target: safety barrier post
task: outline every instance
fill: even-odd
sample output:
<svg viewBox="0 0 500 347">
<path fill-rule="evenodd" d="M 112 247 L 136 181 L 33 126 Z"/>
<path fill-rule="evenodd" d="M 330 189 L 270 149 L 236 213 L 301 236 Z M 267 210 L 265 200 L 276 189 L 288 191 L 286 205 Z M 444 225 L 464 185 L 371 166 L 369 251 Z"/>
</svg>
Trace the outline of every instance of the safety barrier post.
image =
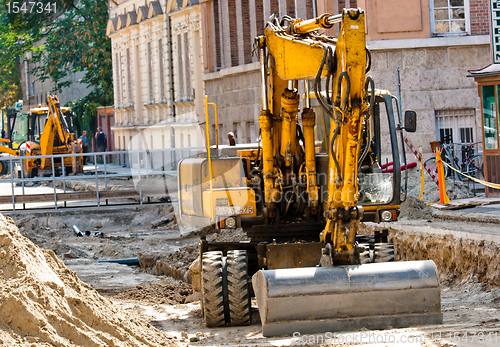
<svg viewBox="0 0 500 347">
<path fill-rule="evenodd" d="M 445 179 L 443 165 L 440 150 L 436 150 L 436 160 L 438 175 L 439 189 L 440 199 L 440 203 L 449 203 L 450 201 L 446 193 L 445 184 Z"/>
<path fill-rule="evenodd" d="M 52 177 L 54 194 L 55 209 L 57 210 L 58 206 L 57 197 L 56 187 L 55 178 L 55 167 L 54 156 L 51 156 L 52 173 Z"/>
<path fill-rule="evenodd" d="M 422 153 L 422 148 L 420 145 L 418 153 L 418 158 L 420 163 L 421 179 L 421 193 L 418 199 L 421 200 L 423 200 L 424 188 L 425 181 L 424 174 L 424 169 Z"/>
<path fill-rule="evenodd" d="M 14 175 L 12 173 L 12 159 L 10 159 L 11 171 L 11 181 L 12 197 L 13 209 L 15 212 L 16 208 L 15 197 Z M 7 160 L 3 161 L 6 162 L 6 161 Z"/>
<path fill-rule="evenodd" d="M 94 154 L 94 163 L 95 169 L 96 187 L 96 192 L 97 206 L 100 207 L 100 197 L 99 190 L 98 171 L 97 160 L 97 156 L 98 155 Z"/>
</svg>

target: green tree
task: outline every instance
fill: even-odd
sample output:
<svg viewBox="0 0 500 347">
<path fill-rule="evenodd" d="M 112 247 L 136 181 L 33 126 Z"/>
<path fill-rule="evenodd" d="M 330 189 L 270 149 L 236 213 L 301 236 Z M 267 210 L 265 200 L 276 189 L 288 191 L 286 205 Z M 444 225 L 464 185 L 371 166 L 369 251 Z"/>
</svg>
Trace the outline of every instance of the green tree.
<svg viewBox="0 0 500 347">
<path fill-rule="evenodd" d="M 107 1 L 103 0 L 81 0 L 75 7 L 69 8 L 55 22 L 54 27 L 48 35 L 45 44 L 37 49 L 33 60 L 40 64 L 36 70 L 38 77 L 43 80 L 49 77 L 55 82 L 55 89 L 59 92 L 65 87 L 73 83 L 65 78 L 75 72 L 84 71 L 85 75 L 81 81 L 90 85 L 93 89 L 89 96 L 83 102 L 96 102 L 103 105 L 112 104 L 113 100 L 112 80 L 111 41 L 106 35 L 106 27 L 108 18 Z"/>
<path fill-rule="evenodd" d="M 110 40 L 106 35 L 106 26 L 108 18 L 107 2 L 103 0 L 39 0 L 44 11 L 40 13 L 30 9 L 29 5 L 23 10 L 14 11 L 14 4 L 22 9 L 25 3 L 6 0 L 0 0 L 0 106 L 10 105 L 21 97 L 21 83 L 20 64 L 27 51 L 33 51 L 32 63 L 36 63 L 36 67 L 33 71 L 40 80 L 52 79 L 56 84 L 53 92 L 60 93 L 63 87 L 68 87 L 72 82 L 68 78 L 73 72 L 84 71 L 85 75 L 81 82 L 89 84 L 92 91 L 88 96 L 76 102 L 82 105 L 93 102 L 103 105 L 113 104 L 113 98 L 111 60 L 111 45 Z M 45 44 L 37 46 L 42 39 Z M 57 15 L 53 12 L 57 8 Z"/>
<path fill-rule="evenodd" d="M 70 107 L 74 114 L 73 123 L 76 132 L 80 135 L 84 129 L 89 133 L 89 138 L 93 138 L 93 134 L 95 129 L 97 125 L 97 108 L 99 105 L 98 103 L 89 101 L 85 101 L 85 99 L 81 99 L 73 102 L 68 103 L 66 106 Z"/>
<path fill-rule="evenodd" d="M 28 33 L 36 41 L 50 32 L 53 27 L 54 19 L 61 14 L 75 7 L 79 0 L 38 0 L 34 1 L 20 0 L 0 0 L 2 10 L 6 12 L 12 31 L 20 34 L 24 34 Z"/>
<path fill-rule="evenodd" d="M 23 51 L 21 46 L 17 41 L 17 36 L 12 33 L 6 12 L 1 12 L 0 15 L 0 109 L 4 109 L 8 106 L 13 106 L 14 102 L 21 98 L 21 79 L 19 59 Z"/>
<path fill-rule="evenodd" d="M 45 36 L 50 35 L 53 28 L 54 19 L 56 10 L 60 12 L 74 7 L 73 1 L 64 0 L 38 0 L 37 2 L 43 9 L 43 11 L 31 10 L 29 6 L 29 2 L 5 0 L 0 0 L 0 108 L 11 106 L 22 97 L 21 86 L 21 62 L 26 52 L 33 49 L 33 45 Z"/>
</svg>

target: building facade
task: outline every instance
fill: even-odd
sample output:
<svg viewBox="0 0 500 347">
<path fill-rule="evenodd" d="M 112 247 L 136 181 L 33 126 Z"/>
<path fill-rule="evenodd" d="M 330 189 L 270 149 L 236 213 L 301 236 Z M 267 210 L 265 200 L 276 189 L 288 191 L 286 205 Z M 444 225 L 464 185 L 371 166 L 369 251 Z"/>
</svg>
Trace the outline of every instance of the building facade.
<svg viewBox="0 0 500 347">
<path fill-rule="evenodd" d="M 46 100 L 49 93 L 52 93 L 56 86 L 53 80 L 49 78 L 43 81 L 42 81 L 35 76 L 33 72 L 36 66 L 32 61 L 32 52 L 27 52 L 21 62 L 21 80 L 23 107 L 21 111 L 28 112 L 32 108 L 34 108 L 41 104 L 43 106 L 47 106 Z M 61 92 L 57 94 L 59 100 L 61 105 L 64 105 L 71 101 L 74 101 L 82 98 L 89 94 L 92 89 L 86 84 L 79 81 L 85 76 L 85 71 L 81 71 L 70 74 L 64 81 L 71 81 L 71 86 L 62 88 Z M 37 43 L 36 46 L 44 44 L 44 40 Z"/>
<path fill-rule="evenodd" d="M 117 6 L 110 4 L 107 32 L 112 41 L 115 123 L 112 127 L 116 149 L 153 149 L 202 146 L 203 142 L 198 118 L 203 116 L 203 97 L 204 93 L 201 77 L 201 69 L 203 62 L 203 54 L 201 43 L 200 11 L 198 2 L 193 0 L 143 1 L 129 1 L 119 1 Z"/>
<path fill-rule="evenodd" d="M 466 76 L 468 70 L 486 65 L 490 62 L 489 41 L 488 0 L 356 0 L 316 0 L 301 2 L 290 0 L 208 0 L 201 1 L 204 50 L 206 54 L 203 78 L 208 98 L 219 105 L 219 124 L 225 131 L 237 131 L 237 142 L 248 142 L 258 133 L 258 118 L 260 111 L 260 79 L 257 58 L 252 52 L 253 37 L 263 34 L 264 24 L 272 13 L 301 18 L 310 18 L 324 13 L 337 14 L 344 8 L 359 7 L 365 11 L 367 38 L 367 46 L 371 53 L 372 67 L 368 74 L 374 77 L 376 88 L 389 90 L 393 95 L 398 95 L 398 69 L 400 77 L 402 108 L 416 110 L 418 115 L 417 132 L 408 136 L 415 146 L 422 146 L 423 152 L 431 152 L 429 142 L 442 139 L 446 135 L 451 135 L 453 142 L 480 142 L 482 138 L 479 100 L 474 80 Z M 334 36 L 338 28 L 332 28 L 327 33 Z"/>
</svg>

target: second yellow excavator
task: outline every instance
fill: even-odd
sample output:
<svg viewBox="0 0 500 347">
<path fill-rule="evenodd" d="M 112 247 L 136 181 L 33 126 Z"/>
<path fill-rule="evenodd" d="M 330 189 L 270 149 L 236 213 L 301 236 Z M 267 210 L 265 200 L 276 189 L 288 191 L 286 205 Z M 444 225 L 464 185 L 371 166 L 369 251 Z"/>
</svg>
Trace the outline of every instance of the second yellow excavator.
<svg viewBox="0 0 500 347">
<path fill-rule="evenodd" d="M 394 97 L 387 91 L 376 90 L 374 80 L 367 75 L 372 60 L 366 46 L 364 12 L 359 9 L 345 9 L 337 16 L 327 14 L 311 20 L 272 17 L 265 27 L 265 35 L 254 40 L 260 59 L 262 83 L 262 98 L 259 122 L 261 134 L 258 144 L 237 150 L 235 156 L 213 151 L 209 145 L 207 157 L 186 159 L 178 164 L 180 221 L 197 225 L 214 225 L 221 228 L 243 228 L 250 240 L 242 242 L 214 242 L 202 237 L 200 248 L 202 309 L 206 325 L 213 326 L 249 324 L 251 319 L 251 296 L 256 296 L 264 336 L 301 333 L 331 332 L 442 323 L 437 269 L 433 261 L 395 262 L 394 245 L 388 243 L 387 230 L 382 230 L 372 235 L 359 235 L 361 221 L 386 222 L 397 220 L 404 191 L 401 176 L 401 158 L 398 145 L 404 131 L 416 131 L 416 113 L 406 110 L 404 125 Z M 335 22 L 341 24 L 338 38 L 324 36 L 320 31 L 334 27 Z M 394 169 L 390 172 L 382 167 L 391 160 Z M 299 121 L 299 108 L 302 103 L 302 113 Z"/>
<path fill-rule="evenodd" d="M 67 107 L 60 107 L 57 96 L 50 94 L 47 98 L 47 103 L 48 107 L 39 107 L 30 109 L 23 122 L 14 114 L 12 117 L 12 124 L 9 133 L 10 139 L 3 139 L 0 148 L 0 153 L 4 153 L 13 156 L 28 156 L 31 158 L 22 160 L 23 169 L 25 177 L 33 177 L 45 172 L 52 174 L 53 164 L 56 175 L 61 167 L 67 173 L 79 173 L 83 172 L 83 157 L 79 156 L 67 156 L 54 158 L 54 162 L 50 157 L 39 157 L 42 156 L 49 156 L 55 154 L 72 154 L 81 153 L 70 123 L 67 121 L 71 119 L 71 110 Z M 15 132 L 23 132 L 24 136 L 16 140 L 14 137 Z M 8 160 L 0 161 L 6 169 Z M 21 131 L 20 128 L 26 128 Z"/>
</svg>

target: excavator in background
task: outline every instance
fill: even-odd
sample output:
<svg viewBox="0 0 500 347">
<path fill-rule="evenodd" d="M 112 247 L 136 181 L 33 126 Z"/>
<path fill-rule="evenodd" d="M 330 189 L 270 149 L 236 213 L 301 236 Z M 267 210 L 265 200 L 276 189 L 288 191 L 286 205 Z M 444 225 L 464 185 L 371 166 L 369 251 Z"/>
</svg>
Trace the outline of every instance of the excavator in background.
<svg viewBox="0 0 500 347">
<path fill-rule="evenodd" d="M 16 111 L 13 107 L 10 107 L 5 110 L 5 114 L 7 119 L 7 137 L 0 138 L 0 158 L 7 158 L 10 156 L 19 156 L 19 143 L 23 142 L 26 138 L 27 134 L 26 130 L 27 126 L 27 114 Z M 9 160 L 0 160 L 0 176 L 7 174 L 9 170 Z"/>
<path fill-rule="evenodd" d="M 36 157 L 55 154 L 67 154 L 82 153 L 72 129 L 72 116 L 71 109 L 67 107 L 60 107 L 57 96 L 48 95 L 47 100 L 48 107 L 39 107 L 31 109 L 28 114 L 9 114 L 9 139 L 3 139 L 0 145 L 0 153 L 5 153 L 14 156 L 29 156 L 33 158 L 23 160 L 24 177 L 33 177 L 43 173 L 52 173 L 52 159 Z M 69 156 L 61 158 L 54 158 L 54 167 L 57 175 L 59 168 L 63 167 L 66 173 L 83 173 L 83 157 Z M 0 161 L 2 172 L 7 170 L 8 161 Z"/>
<path fill-rule="evenodd" d="M 255 47 L 259 54 L 262 83 L 262 100 L 259 121 L 261 134 L 258 144 L 236 150 L 236 156 L 211 148 L 207 129 L 207 153 L 205 157 L 183 159 L 178 165 L 180 222 L 200 226 L 214 225 L 218 228 L 242 228 L 250 240 L 238 242 L 209 241 L 203 235 L 200 244 L 200 282 L 202 311 L 207 326 L 245 325 L 251 322 L 251 297 L 256 296 L 264 336 L 368 329 L 442 323 L 437 267 L 432 260 L 395 263 L 394 245 L 389 243 L 387 230 L 376 231 L 374 235 L 359 235 L 361 221 L 388 222 L 397 220 L 403 195 L 400 158 L 406 163 L 404 152 L 400 157 L 398 142 L 404 151 L 402 131 L 416 131 L 416 112 L 406 110 L 404 124 L 395 98 L 388 91 L 376 90 L 374 80 L 365 74 L 370 70 L 371 56 L 366 46 L 364 12 L 359 9 L 344 9 L 341 14 L 333 16 L 326 14 L 310 20 L 271 17 L 265 28 L 265 35 L 255 39 Z M 338 38 L 326 36 L 319 31 L 332 28 L 336 22 L 341 25 Z M 393 171 L 383 169 L 385 161 L 393 161 Z M 302 98 L 301 123 L 298 116 Z"/>
</svg>

